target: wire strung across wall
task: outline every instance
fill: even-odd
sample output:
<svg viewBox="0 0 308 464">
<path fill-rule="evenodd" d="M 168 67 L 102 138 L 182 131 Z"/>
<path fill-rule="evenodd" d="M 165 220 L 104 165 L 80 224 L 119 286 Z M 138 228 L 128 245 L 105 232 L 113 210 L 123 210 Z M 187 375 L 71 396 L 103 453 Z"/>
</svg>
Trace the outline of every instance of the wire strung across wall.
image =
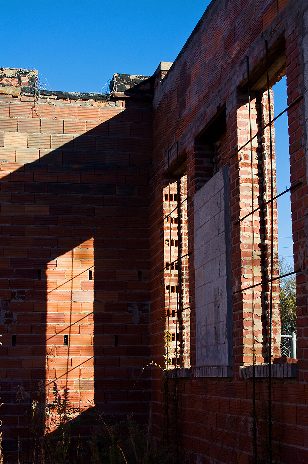
<svg viewBox="0 0 308 464">
<path fill-rule="evenodd" d="M 152 178 L 153 183 L 155 183 L 155 178 L 159 179 L 161 175 L 162 170 L 165 171 L 166 167 L 170 167 L 169 166 L 164 159 L 157 163 L 157 165 L 153 171 L 151 176 Z M 296 98 L 283 110 L 276 116 L 272 119 L 271 124 L 272 124 L 278 120 L 282 115 L 286 113 L 295 106 L 304 98 L 302 94 L 300 96 Z M 244 145 L 240 146 L 241 147 L 236 146 L 233 148 L 231 157 L 233 157 L 237 156 L 240 151 L 248 145 L 250 144 L 251 140 L 249 139 Z M 259 133 L 257 133 L 252 137 L 252 141 L 253 140 L 258 137 Z M 264 125 L 262 129 L 263 130 L 269 127 L 269 123 L 265 125 Z M 307 94 L 307 91 L 303 92 Z"/>
<path fill-rule="evenodd" d="M 253 403 L 252 407 L 253 429 L 253 450 L 254 462 L 257 463 L 258 459 L 257 432 L 257 419 L 256 396 L 256 383 L 255 366 L 256 362 L 255 347 L 255 327 L 254 323 L 255 315 L 255 301 L 254 288 L 253 286 L 252 301 L 252 336 L 253 344 L 252 348 L 253 370 Z M 247 57 L 248 94 L 249 108 L 249 125 L 250 147 L 250 165 L 252 177 L 251 199 L 252 213 L 252 224 L 254 224 L 254 214 L 255 210 L 254 205 L 254 184 L 253 153 L 252 121 L 251 120 L 251 101 L 250 78 L 250 68 L 249 57 Z M 253 226 L 252 236 L 251 259 L 253 263 L 255 239 L 254 227 Z M 252 282 L 254 287 L 254 268 L 252 265 Z"/>
<path fill-rule="evenodd" d="M 249 139 L 237 149 L 233 156 L 238 154 L 247 147 L 250 146 L 251 192 L 251 210 L 233 223 L 238 224 L 250 217 L 252 227 L 252 244 L 251 249 L 252 271 L 251 284 L 234 291 L 233 294 L 241 293 L 252 290 L 252 347 L 253 381 L 252 389 L 253 443 L 253 454 L 254 462 L 258 463 L 258 453 L 256 391 L 256 381 L 255 368 L 256 364 L 254 323 L 255 315 L 255 304 L 254 289 L 261 285 L 261 299 L 266 297 L 264 293 L 269 293 L 267 304 L 267 340 L 268 384 L 268 453 L 269 463 L 273 463 L 273 453 L 272 442 L 273 436 L 272 421 L 272 366 L 273 344 L 273 283 L 285 277 L 298 274 L 303 271 L 299 269 L 280 275 L 276 275 L 275 263 L 274 259 L 275 239 L 274 219 L 275 201 L 282 196 L 289 192 L 293 192 L 302 185 L 301 182 L 294 183 L 280 193 L 275 194 L 274 140 L 272 130 L 274 122 L 276 121 L 301 101 L 303 97 L 301 96 L 296 99 L 274 118 L 272 114 L 272 99 L 269 72 L 270 67 L 268 44 L 265 40 L 266 66 L 266 87 L 268 122 L 260 126 L 253 136 L 252 131 L 252 102 L 250 68 L 249 57 L 246 58 L 247 66 L 247 78 L 249 125 Z M 269 129 L 269 169 L 265 169 L 266 179 L 264 179 L 264 172 L 257 170 L 258 185 L 269 181 L 270 198 L 266 200 L 261 198 L 260 204 L 255 208 L 254 150 L 253 141 L 258 139 L 258 147 L 261 151 L 260 158 L 265 162 L 264 150 L 259 140 L 265 135 L 265 129 Z M 258 212 L 260 223 L 270 223 L 269 231 L 264 230 L 269 243 L 264 262 L 270 262 L 265 275 L 261 273 L 261 278 L 255 283 L 254 267 L 253 263 L 254 257 L 255 239 L 254 216 Z M 270 219 L 267 219 L 268 212 L 266 207 L 269 207 Z"/>
<path fill-rule="evenodd" d="M 249 139 L 242 145 L 236 148 L 231 156 L 238 156 L 247 146 L 250 150 L 250 166 L 252 179 L 251 200 L 251 210 L 233 223 L 238 225 L 250 217 L 252 225 L 252 247 L 251 251 L 252 269 L 251 285 L 243 286 L 238 290 L 234 290 L 233 294 L 242 293 L 252 289 L 252 320 L 253 344 L 252 351 L 253 373 L 253 448 L 254 462 L 258 462 L 258 438 L 256 396 L 256 383 L 255 368 L 256 364 L 255 345 L 255 304 L 254 291 L 257 287 L 261 286 L 261 300 L 266 303 L 266 319 L 264 323 L 267 329 L 263 333 L 263 352 L 268 365 L 268 446 L 269 460 L 271 464 L 273 459 L 272 440 L 272 392 L 273 316 L 274 282 L 286 277 L 304 272 L 300 269 L 280 275 L 275 266 L 274 254 L 275 248 L 275 204 L 276 200 L 288 193 L 292 193 L 301 186 L 301 182 L 295 182 L 283 191 L 276 193 L 275 180 L 273 124 L 302 101 L 303 96 L 299 96 L 276 116 L 272 115 L 272 104 L 271 83 L 269 75 L 270 67 L 268 45 L 265 40 L 266 66 L 266 87 L 264 91 L 267 101 L 267 121 L 262 120 L 264 115 L 259 116 L 259 124 L 255 133 L 253 135 L 252 104 L 252 96 L 249 57 L 247 57 L 249 127 Z M 181 211 L 181 206 L 186 204 L 188 197 L 177 201 L 177 205 L 162 219 L 170 224 L 169 235 L 169 260 L 159 272 L 170 271 L 168 291 L 169 301 L 167 313 L 168 323 L 168 330 L 170 326 L 169 318 L 173 316 L 174 311 L 171 310 L 171 271 L 177 271 L 179 282 L 181 278 L 181 261 L 192 254 L 181 252 L 181 245 L 178 241 L 172 245 L 172 223 L 178 223 L 178 238 L 181 234 L 181 222 L 179 218 Z M 266 250 L 263 257 L 261 278 L 256 279 L 253 263 L 254 257 L 254 250 L 256 243 L 254 225 L 255 215 L 257 215 L 267 237 Z M 261 172 L 257 171 L 256 179 L 254 172 L 255 166 L 253 141 L 257 141 L 258 149 L 261 149 L 259 163 L 269 163 Z M 182 314 L 187 308 L 181 302 L 182 294 L 179 285 L 176 294 L 176 314 Z M 260 189 L 262 198 L 258 199 L 259 203 L 256 207 L 255 186 L 265 181 L 270 183 L 263 188 L 269 190 L 269 199 L 265 190 Z M 263 143 L 259 143 L 265 135 L 265 130 L 268 130 L 269 151 L 267 160 L 264 151 Z M 172 260 L 171 246 L 178 246 L 178 257 Z M 154 175 L 159 174 L 160 170 L 166 164 L 164 159 Z M 177 221 L 172 222 L 172 215 L 177 211 Z M 176 343 L 176 365 L 178 361 L 179 351 Z M 178 319 L 176 325 L 176 342 L 178 341 Z M 169 197 L 169 209 L 171 209 L 170 196 Z M 262 106 L 262 101 L 257 102 Z"/>
<path fill-rule="evenodd" d="M 188 271 L 188 261 L 189 255 L 187 241 L 187 203 L 188 199 L 187 192 L 186 176 L 180 175 L 168 184 L 168 194 L 164 193 L 164 200 L 167 205 L 167 214 L 163 216 L 164 232 L 164 267 L 157 272 L 163 272 L 163 282 L 165 289 L 165 302 L 166 332 L 165 336 L 166 352 L 166 368 L 183 367 L 187 364 L 187 338 L 186 333 L 188 329 L 187 324 L 187 315 L 189 311 L 188 296 L 188 279 L 186 274 Z"/>
</svg>

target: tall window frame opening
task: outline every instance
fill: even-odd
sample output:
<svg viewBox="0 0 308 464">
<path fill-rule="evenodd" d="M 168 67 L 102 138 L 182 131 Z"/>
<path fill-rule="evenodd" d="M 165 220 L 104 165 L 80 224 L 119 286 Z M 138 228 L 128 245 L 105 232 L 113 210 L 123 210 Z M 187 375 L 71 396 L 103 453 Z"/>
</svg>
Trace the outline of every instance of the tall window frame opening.
<svg viewBox="0 0 308 464">
<path fill-rule="evenodd" d="M 195 157 L 195 185 L 196 191 L 198 190 L 206 183 L 218 172 L 222 165 L 222 159 L 224 155 L 223 151 L 225 143 L 226 131 L 226 108 L 225 105 L 218 110 L 216 114 L 210 122 L 195 139 L 194 149 Z"/>
<path fill-rule="evenodd" d="M 189 292 L 189 261 L 188 238 L 187 205 L 188 200 L 187 195 L 187 176 L 184 165 L 170 176 L 166 185 L 163 190 L 164 242 L 164 280 L 165 322 L 165 366 L 166 370 L 178 368 L 190 368 L 190 315 Z"/>
<path fill-rule="evenodd" d="M 196 323 L 196 375 L 207 377 L 226 377 L 230 375 L 233 355 L 233 333 L 231 282 L 231 264 L 230 246 L 231 242 L 230 227 L 230 173 L 225 161 L 228 159 L 229 149 L 227 141 L 227 123 L 226 106 L 222 105 L 195 139 L 194 152 L 195 159 L 194 232 L 195 317 Z"/>
<path fill-rule="evenodd" d="M 276 146 L 276 168 L 277 190 L 278 194 L 282 194 L 277 198 L 278 228 L 278 248 L 280 281 L 279 279 L 280 290 L 279 297 L 281 329 L 281 355 L 293 358 L 297 358 L 296 341 L 296 300 L 297 296 L 296 287 L 296 278 L 294 256 L 294 243 L 292 227 L 292 212 L 291 195 L 292 191 L 296 190 L 296 184 L 291 184 L 291 172 L 289 134 L 288 135 L 289 123 L 288 113 L 284 111 L 288 107 L 287 100 L 287 79 L 285 75 L 272 85 L 274 102 L 274 123 L 276 138 L 275 142 Z"/>
<path fill-rule="evenodd" d="M 284 351 L 282 310 L 283 311 L 282 291 L 284 287 L 284 279 L 297 275 L 294 266 L 286 272 L 282 269 L 279 257 L 280 238 L 283 233 L 282 217 L 289 213 L 289 238 L 294 246 L 292 230 L 291 203 L 290 195 L 296 188 L 296 184 L 291 183 L 289 149 L 282 159 L 280 137 L 288 138 L 288 112 L 293 103 L 287 105 L 286 98 L 287 89 L 285 86 L 285 105 L 279 102 L 279 82 L 286 79 L 285 58 L 283 54 L 269 64 L 269 53 L 267 48 L 267 67 L 259 79 L 253 81 L 250 72 L 249 58 L 247 56 L 247 68 L 248 84 L 242 92 L 238 118 L 239 150 L 240 176 L 247 179 L 246 192 L 241 184 L 241 207 L 240 218 L 243 247 L 248 251 L 243 253 L 243 272 L 247 272 L 247 281 L 240 284 L 243 297 L 243 311 L 246 316 L 243 321 L 244 337 L 251 342 L 244 346 L 244 363 L 250 364 L 271 363 L 274 358 L 280 358 L 282 353 L 296 358 L 296 345 L 291 335 L 288 352 Z M 285 186 L 281 187 L 281 162 L 288 164 Z M 280 208 L 280 201 L 289 197 L 288 208 Z M 294 302 L 296 312 L 296 290 L 293 284 Z M 283 130 L 278 124 L 285 118 Z M 291 249 L 292 263 L 294 263 L 294 253 Z M 241 135 L 241 120 L 243 131 Z M 289 139 L 286 144 L 289 148 Z M 247 138 L 247 125 L 249 136 Z"/>
</svg>

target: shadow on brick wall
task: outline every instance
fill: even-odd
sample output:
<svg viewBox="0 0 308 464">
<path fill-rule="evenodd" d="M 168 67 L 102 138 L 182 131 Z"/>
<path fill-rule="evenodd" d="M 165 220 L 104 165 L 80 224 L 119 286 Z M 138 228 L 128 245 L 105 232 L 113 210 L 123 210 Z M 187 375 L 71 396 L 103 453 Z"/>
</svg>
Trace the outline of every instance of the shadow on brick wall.
<svg viewBox="0 0 308 464">
<path fill-rule="evenodd" d="M 17 453 L 21 462 L 34 462 L 29 447 L 33 446 L 33 439 L 43 435 L 43 425 L 32 412 L 37 404 L 53 404 L 56 389 L 62 398 L 67 388 L 69 405 L 78 412 L 95 407 L 107 415 L 125 415 L 132 412 L 138 417 L 145 417 L 148 405 L 148 384 L 145 377 L 140 378 L 142 367 L 148 362 L 147 323 L 149 304 L 148 279 L 149 264 L 148 245 L 148 174 L 151 153 L 150 110 L 132 102 L 126 110 L 104 123 L 62 145 L 58 136 L 59 147 L 34 162 L 26 163 L 21 167 L 9 158 L 2 160 L 1 199 L 0 305 L 3 342 L 1 349 L 3 445 L 7 463 L 16 462 Z M 56 425 L 49 420 L 48 427 L 52 430 Z M 29 156 L 24 149 L 24 161 Z"/>
</svg>

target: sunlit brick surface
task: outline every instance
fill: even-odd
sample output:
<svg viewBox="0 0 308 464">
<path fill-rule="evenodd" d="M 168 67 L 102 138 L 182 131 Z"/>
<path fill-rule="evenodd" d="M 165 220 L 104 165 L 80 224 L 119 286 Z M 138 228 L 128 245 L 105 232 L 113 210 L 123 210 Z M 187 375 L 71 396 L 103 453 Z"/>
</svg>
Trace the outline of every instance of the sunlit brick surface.
<svg viewBox="0 0 308 464">
<path fill-rule="evenodd" d="M 64 99 L 0 94 L 1 215 L 0 306 L 2 342 L 1 355 L 1 387 L 4 448 L 7 462 L 16 462 L 17 451 L 26 459 L 31 459 L 27 453 L 33 407 L 54 411 L 47 414 L 45 424 L 37 424 L 37 435 L 54 430 L 60 421 L 51 405 L 55 400 L 55 391 L 68 402 L 70 411 L 75 410 L 77 415 L 90 408 L 97 408 L 107 415 L 124 415 L 134 409 L 136 417 L 145 417 L 148 398 L 147 371 L 142 375 L 142 369 L 148 362 L 147 322 L 149 307 L 148 281 L 149 273 L 147 189 L 150 154 L 150 109 L 147 103 L 131 100 L 125 109 L 121 101 L 69 101 Z M 72 419 L 71 412 L 66 419 Z"/>
</svg>

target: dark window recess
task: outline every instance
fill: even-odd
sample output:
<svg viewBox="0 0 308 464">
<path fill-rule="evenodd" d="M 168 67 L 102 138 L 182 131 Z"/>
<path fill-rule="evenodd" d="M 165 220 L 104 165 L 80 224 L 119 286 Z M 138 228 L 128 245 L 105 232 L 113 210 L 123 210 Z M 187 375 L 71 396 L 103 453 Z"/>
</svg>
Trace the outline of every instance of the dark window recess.
<svg viewBox="0 0 308 464">
<path fill-rule="evenodd" d="M 38 269 L 37 272 L 37 279 L 40 280 L 42 279 L 42 273 L 41 269 Z"/>
<path fill-rule="evenodd" d="M 195 176 L 196 188 L 197 190 L 203 186 L 219 169 L 222 156 L 226 132 L 226 109 L 224 105 L 209 123 L 197 137 L 195 140 L 195 146 L 196 170 Z"/>
<path fill-rule="evenodd" d="M 170 291 L 172 293 L 178 293 L 178 286 L 173 286 L 167 285 L 166 287 L 166 291 L 168 292 Z"/>
<path fill-rule="evenodd" d="M 164 195 L 165 201 L 174 202 L 172 201 L 177 201 L 177 194 L 166 194 Z"/>
<path fill-rule="evenodd" d="M 12 346 L 16 346 L 17 340 L 16 335 L 12 335 Z"/>
<path fill-rule="evenodd" d="M 165 344 L 166 364 L 167 369 L 170 367 L 190 367 L 190 358 L 188 342 L 189 336 L 182 337 L 183 342 L 181 344 L 177 343 L 177 336 L 174 332 L 176 328 L 180 331 L 188 335 L 190 326 L 188 311 L 189 306 L 188 293 L 188 234 L 187 229 L 188 225 L 187 212 L 188 205 L 187 188 L 186 162 L 184 154 L 177 160 L 177 164 L 170 168 L 168 173 L 170 177 L 166 179 L 166 183 L 163 188 L 163 194 L 166 201 L 167 197 L 174 204 L 163 203 L 164 220 L 168 225 L 164 225 L 164 248 L 163 252 L 164 262 L 165 301 L 166 313 L 168 320 L 166 320 L 166 331 L 168 335 L 168 339 L 173 341 L 171 345 Z"/>
<path fill-rule="evenodd" d="M 89 280 L 93 280 L 93 270 L 89 270 Z"/>
<path fill-rule="evenodd" d="M 68 335 L 64 335 L 64 345 L 68 346 L 69 342 L 69 336 Z"/>
</svg>

